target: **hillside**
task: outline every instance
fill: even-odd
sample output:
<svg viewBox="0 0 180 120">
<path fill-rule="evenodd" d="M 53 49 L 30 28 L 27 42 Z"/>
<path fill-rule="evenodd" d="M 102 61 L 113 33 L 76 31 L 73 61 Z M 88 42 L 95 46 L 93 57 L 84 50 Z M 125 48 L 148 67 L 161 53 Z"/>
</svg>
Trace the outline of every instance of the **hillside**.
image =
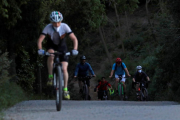
<svg viewBox="0 0 180 120">
<path fill-rule="evenodd" d="M 109 51 L 111 59 L 114 62 L 117 57 L 121 57 L 123 61 L 126 65 L 131 75 L 133 75 L 135 71 L 135 66 L 137 66 L 137 64 L 131 64 L 136 62 L 135 57 L 131 57 L 127 56 L 129 53 L 125 47 L 126 51 L 125 57 L 121 46 L 121 41 L 122 39 L 124 43 L 128 38 L 137 34 L 137 29 L 141 29 L 141 27 L 148 26 L 148 22 L 144 6 L 143 6 L 138 9 L 132 14 L 128 15 L 127 19 L 124 14 L 120 15 L 120 20 L 121 28 L 118 32 L 117 23 L 117 21 L 115 12 L 113 10 L 109 11 L 108 16 L 108 20 L 107 24 L 103 27 L 105 41 Z M 99 31 L 98 31 L 91 33 L 87 33 L 84 38 L 85 39 L 87 43 L 86 44 L 87 46 L 85 50 L 81 51 L 80 50 L 80 55 L 85 55 L 87 58 L 87 63 L 88 61 L 91 65 L 97 77 L 92 79 L 91 80 L 91 95 L 93 100 L 97 100 L 97 94 L 93 92 L 94 88 L 97 84 L 97 80 L 101 78 L 103 76 L 105 76 L 107 81 L 114 86 L 114 80 L 110 79 L 109 78 L 110 73 L 111 71 L 112 65 L 109 60 L 105 51 L 101 37 Z M 76 90 L 77 93 L 78 88 L 78 84 L 74 83 L 75 89 L 74 87 L 72 91 Z M 127 80 L 128 86 L 131 86 L 131 78 Z M 128 36 L 128 30 L 130 30 L 130 34 L 131 36 Z M 80 42 L 79 46 L 83 45 L 80 40 Z M 120 32 L 121 38 L 119 35 Z M 127 88 L 130 89 L 132 88 Z"/>
</svg>

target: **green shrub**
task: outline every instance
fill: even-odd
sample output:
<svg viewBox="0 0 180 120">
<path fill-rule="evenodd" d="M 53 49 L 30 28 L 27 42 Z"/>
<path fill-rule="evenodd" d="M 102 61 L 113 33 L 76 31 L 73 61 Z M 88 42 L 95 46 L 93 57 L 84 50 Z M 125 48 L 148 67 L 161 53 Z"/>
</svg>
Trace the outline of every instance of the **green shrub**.
<svg viewBox="0 0 180 120">
<path fill-rule="evenodd" d="M 0 96 L 1 94 L 0 99 L 0 112 L 3 109 L 7 108 L 14 105 L 15 104 L 21 101 L 26 99 L 25 93 L 23 91 L 16 83 L 12 82 L 9 82 L 7 81 L 1 84 L 0 85 Z"/>
</svg>

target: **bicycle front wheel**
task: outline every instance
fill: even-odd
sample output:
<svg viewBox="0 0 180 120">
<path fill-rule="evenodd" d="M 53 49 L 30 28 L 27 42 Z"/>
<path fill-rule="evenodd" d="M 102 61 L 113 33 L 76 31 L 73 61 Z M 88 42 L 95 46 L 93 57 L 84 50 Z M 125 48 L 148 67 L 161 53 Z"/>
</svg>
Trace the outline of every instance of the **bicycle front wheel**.
<svg viewBox="0 0 180 120">
<path fill-rule="evenodd" d="M 118 93 L 120 100 L 123 100 L 123 94 L 124 96 L 123 92 L 123 88 L 122 84 L 119 84 L 118 87 Z"/>
<path fill-rule="evenodd" d="M 63 76 L 62 71 L 60 66 L 57 66 L 56 69 L 56 105 L 57 111 L 60 111 L 61 110 L 62 102 L 62 82 Z"/>
<path fill-rule="evenodd" d="M 84 95 L 84 100 L 88 100 L 88 89 L 87 85 L 84 85 L 83 90 L 83 95 L 84 93 L 83 97 Z"/>
</svg>

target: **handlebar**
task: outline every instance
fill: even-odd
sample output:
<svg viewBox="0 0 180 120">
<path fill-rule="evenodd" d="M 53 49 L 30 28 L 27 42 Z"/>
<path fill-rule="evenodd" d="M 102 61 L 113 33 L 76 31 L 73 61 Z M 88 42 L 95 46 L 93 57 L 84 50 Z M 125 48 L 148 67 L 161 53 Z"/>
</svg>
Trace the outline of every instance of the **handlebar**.
<svg viewBox="0 0 180 120">
<path fill-rule="evenodd" d="M 137 82 L 136 81 L 133 83 L 137 84 L 142 83 L 150 83 L 152 81 L 149 81 Z"/>
<path fill-rule="evenodd" d="M 95 76 L 90 75 L 92 76 L 88 76 L 82 77 L 81 76 L 76 78 L 80 79 L 90 79 Z"/>
<path fill-rule="evenodd" d="M 49 56 L 53 54 L 56 55 L 64 55 L 68 56 L 71 55 L 71 52 L 65 52 L 67 53 L 63 52 L 54 51 L 54 53 L 45 52 L 45 55 Z"/>
</svg>

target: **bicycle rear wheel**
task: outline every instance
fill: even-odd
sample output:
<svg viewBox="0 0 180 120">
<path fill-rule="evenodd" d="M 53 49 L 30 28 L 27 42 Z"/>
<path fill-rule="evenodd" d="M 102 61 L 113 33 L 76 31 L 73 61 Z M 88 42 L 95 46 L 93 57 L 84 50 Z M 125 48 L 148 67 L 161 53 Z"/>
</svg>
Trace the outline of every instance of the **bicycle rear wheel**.
<svg viewBox="0 0 180 120">
<path fill-rule="evenodd" d="M 63 77 L 62 74 L 63 76 L 62 71 L 60 66 L 57 66 L 56 69 L 56 107 L 57 111 L 60 111 L 61 110 L 62 102 L 62 81 Z"/>
<path fill-rule="evenodd" d="M 118 93 L 120 100 L 123 100 L 123 89 L 122 84 L 119 84 L 118 87 Z"/>
<path fill-rule="evenodd" d="M 147 101 L 148 101 L 148 92 L 146 88 L 143 89 L 144 99 L 142 100 Z"/>
</svg>

